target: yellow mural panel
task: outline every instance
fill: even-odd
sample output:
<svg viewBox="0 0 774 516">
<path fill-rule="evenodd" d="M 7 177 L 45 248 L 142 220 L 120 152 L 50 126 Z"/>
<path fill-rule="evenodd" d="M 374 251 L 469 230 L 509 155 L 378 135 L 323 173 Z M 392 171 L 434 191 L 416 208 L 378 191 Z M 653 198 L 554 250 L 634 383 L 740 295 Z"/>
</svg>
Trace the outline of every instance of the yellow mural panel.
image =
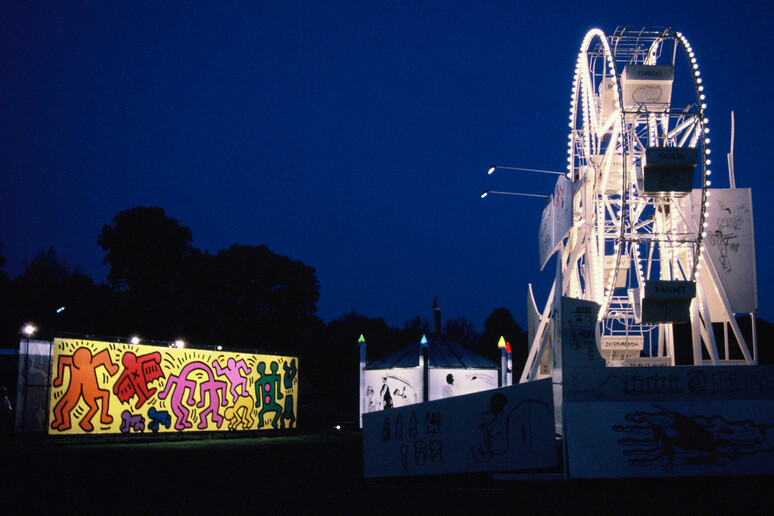
<svg viewBox="0 0 774 516">
<path fill-rule="evenodd" d="M 292 428 L 296 426 L 298 379 L 298 359 L 294 357 L 155 347 L 74 339 L 55 339 L 52 366 L 52 384 L 49 408 L 48 434 L 156 433 L 161 432 L 222 431 Z"/>
</svg>

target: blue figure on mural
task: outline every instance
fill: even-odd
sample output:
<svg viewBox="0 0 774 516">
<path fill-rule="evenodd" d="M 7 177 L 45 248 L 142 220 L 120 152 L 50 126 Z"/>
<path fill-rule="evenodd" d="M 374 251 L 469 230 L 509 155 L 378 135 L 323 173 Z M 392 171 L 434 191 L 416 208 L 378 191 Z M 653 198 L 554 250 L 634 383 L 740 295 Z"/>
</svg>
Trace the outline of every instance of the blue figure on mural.
<svg viewBox="0 0 774 516">
<path fill-rule="evenodd" d="M 292 390 L 294 380 L 297 374 L 296 361 L 294 359 L 283 364 L 284 375 L 283 378 L 283 384 L 285 391 L 285 406 L 282 418 L 282 426 L 285 427 L 285 421 L 288 421 L 287 428 L 292 428 L 295 426 L 296 418 L 294 410 L 294 398 Z"/>
<path fill-rule="evenodd" d="M 148 411 L 148 416 L 150 420 L 148 427 L 154 433 L 159 431 L 160 425 L 162 425 L 166 428 L 169 429 L 171 425 L 171 417 L 168 411 L 158 411 L 152 406 Z"/>
<path fill-rule="evenodd" d="M 276 414 L 271 423 L 272 427 L 276 429 L 282 416 L 282 411 L 283 407 L 277 403 L 277 400 L 282 399 L 283 395 L 280 388 L 281 376 L 277 373 L 279 366 L 277 362 L 272 362 L 270 366 L 271 374 L 265 373 L 265 362 L 259 362 L 256 367 L 257 371 L 261 378 L 255 382 L 256 398 L 255 407 L 262 407 L 259 413 L 259 428 L 263 427 L 264 423 L 264 415 L 268 412 L 273 412 Z"/>
</svg>

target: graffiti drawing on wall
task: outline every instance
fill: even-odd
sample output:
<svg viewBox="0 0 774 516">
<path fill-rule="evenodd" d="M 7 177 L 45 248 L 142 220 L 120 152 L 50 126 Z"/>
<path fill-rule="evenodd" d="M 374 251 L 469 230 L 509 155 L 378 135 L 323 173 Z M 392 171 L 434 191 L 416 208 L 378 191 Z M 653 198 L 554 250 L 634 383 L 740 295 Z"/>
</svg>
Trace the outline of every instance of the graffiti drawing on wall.
<svg viewBox="0 0 774 516">
<path fill-rule="evenodd" d="M 720 416 L 687 416 L 674 411 L 670 411 L 656 405 L 652 412 L 637 412 L 626 414 L 625 419 L 629 424 L 613 426 L 613 431 L 632 435 L 618 440 L 630 465 L 661 468 L 665 472 L 671 472 L 675 466 L 701 466 L 711 464 L 723 464 L 746 456 L 774 452 L 774 425 L 745 420 L 739 421 L 730 421 Z"/>
<path fill-rule="evenodd" d="M 547 379 L 502 388 L 446 398 L 363 415 L 364 474 L 368 477 L 444 474 L 542 468 L 555 466 L 557 458 L 554 428 L 551 379 Z"/>
<path fill-rule="evenodd" d="M 404 435 L 403 426 L 403 414 L 397 414 L 392 428 L 389 415 L 385 417 L 382 428 L 382 441 L 386 442 L 392 440 L 401 441 L 398 451 L 403 472 L 408 472 L 410 468 L 419 468 L 429 463 L 443 462 L 443 444 L 440 437 L 441 431 L 441 416 L 440 412 L 425 411 L 424 416 L 424 429 L 419 422 L 416 411 L 412 411 L 408 425 L 408 430 Z"/>
<path fill-rule="evenodd" d="M 370 412 L 402 406 L 418 402 L 418 392 L 410 380 L 401 376 L 394 374 L 378 374 L 378 384 L 374 385 L 377 374 L 372 374 L 368 376 L 371 382 L 366 386 L 365 396 L 363 400 L 364 406 L 364 412 Z"/>
<path fill-rule="evenodd" d="M 266 428 L 295 427 L 297 405 L 297 358 L 277 356 L 160 348 L 70 339 L 55 339 L 49 433 L 130 433 L 180 431 L 254 430 Z"/>
<path fill-rule="evenodd" d="M 478 462 L 489 462 L 495 456 L 502 456 L 508 453 L 512 446 L 515 445 L 529 452 L 531 448 L 532 422 L 533 412 L 537 410 L 549 415 L 552 409 L 549 405 L 539 400 L 531 399 L 522 400 L 514 406 L 508 408 L 508 397 L 502 393 L 494 393 L 490 399 L 490 408 L 482 414 L 478 427 L 480 432 L 479 441 L 470 448 L 473 458 Z"/>
<path fill-rule="evenodd" d="M 717 247 L 719 252 L 722 269 L 727 273 L 733 272 L 733 254 L 738 252 L 740 244 L 737 240 L 739 230 L 745 225 L 745 217 L 748 212 L 747 204 L 741 204 L 737 205 L 732 208 L 721 200 L 719 200 L 718 204 L 721 214 L 715 222 L 715 228 L 708 232 L 707 238 L 710 245 Z"/>
</svg>

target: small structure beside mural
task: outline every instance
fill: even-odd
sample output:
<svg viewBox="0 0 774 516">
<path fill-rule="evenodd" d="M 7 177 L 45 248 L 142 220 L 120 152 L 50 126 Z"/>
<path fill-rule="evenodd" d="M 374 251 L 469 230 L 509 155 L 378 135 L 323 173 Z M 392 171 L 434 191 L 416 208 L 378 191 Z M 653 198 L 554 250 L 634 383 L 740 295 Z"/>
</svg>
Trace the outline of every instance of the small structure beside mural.
<svg viewBox="0 0 774 516">
<path fill-rule="evenodd" d="M 487 390 L 499 388 L 500 370 L 499 365 L 450 340 L 441 333 L 441 313 L 437 298 L 434 305 L 435 332 L 428 337 L 424 335 L 420 341 L 366 365 L 366 343 L 362 335 L 359 343 L 361 350 L 360 373 L 360 416 L 366 413 Z"/>
</svg>

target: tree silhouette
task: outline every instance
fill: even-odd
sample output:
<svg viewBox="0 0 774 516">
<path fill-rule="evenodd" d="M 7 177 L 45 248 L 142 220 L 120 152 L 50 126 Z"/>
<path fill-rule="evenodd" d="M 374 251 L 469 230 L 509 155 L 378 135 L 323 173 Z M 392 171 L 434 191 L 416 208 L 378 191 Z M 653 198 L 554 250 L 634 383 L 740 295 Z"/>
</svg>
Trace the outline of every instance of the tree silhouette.
<svg viewBox="0 0 774 516">
<path fill-rule="evenodd" d="M 475 330 L 473 323 L 469 321 L 465 316 L 447 320 L 444 326 L 444 333 L 450 340 L 463 346 L 475 352 L 480 352 L 480 336 Z"/>
<path fill-rule="evenodd" d="M 197 252 L 192 253 L 184 272 L 186 323 L 197 328 L 206 339 L 212 341 L 227 340 L 229 345 L 244 348 L 275 348 L 280 345 L 285 349 L 298 350 L 310 326 L 314 326 L 320 287 L 314 269 L 302 263 L 274 253 L 266 246 L 235 245 L 226 250 L 221 250 L 214 256 Z"/>
<path fill-rule="evenodd" d="M 3 314 L 3 320 L 8 329 L 17 333 L 20 326 L 31 320 L 43 331 L 37 335 L 42 338 L 52 338 L 56 332 L 94 333 L 100 329 L 99 324 L 104 318 L 103 312 L 106 290 L 96 286 L 91 278 L 87 276 L 79 266 L 72 267 L 64 260 L 59 258 L 53 247 L 41 252 L 25 265 L 23 273 L 7 283 Z"/>
<path fill-rule="evenodd" d="M 106 253 L 102 262 L 110 267 L 107 279 L 111 286 L 117 290 L 128 290 L 141 295 L 156 295 L 178 284 L 186 258 L 193 252 L 191 228 L 181 226 L 178 220 L 166 215 L 162 207 L 135 207 L 118 213 L 114 218 L 111 225 L 104 225 L 98 237 L 98 244 Z"/>
<path fill-rule="evenodd" d="M 416 317 L 404 323 L 402 330 L 406 341 L 406 346 L 410 343 L 417 342 L 421 339 L 422 335 L 429 335 L 431 331 L 429 322 L 417 315 Z"/>
<path fill-rule="evenodd" d="M 305 364 L 304 369 L 316 386 L 327 393 L 333 402 L 336 414 L 340 420 L 355 420 L 357 414 L 359 387 L 359 353 L 358 338 L 363 335 L 367 344 L 367 361 L 371 361 L 379 359 L 400 348 L 403 341 L 402 332 L 389 326 L 383 318 L 370 318 L 353 311 L 329 322 L 315 338 L 314 345 L 309 347 L 302 355 L 301 361 Z"/>
</svg>

